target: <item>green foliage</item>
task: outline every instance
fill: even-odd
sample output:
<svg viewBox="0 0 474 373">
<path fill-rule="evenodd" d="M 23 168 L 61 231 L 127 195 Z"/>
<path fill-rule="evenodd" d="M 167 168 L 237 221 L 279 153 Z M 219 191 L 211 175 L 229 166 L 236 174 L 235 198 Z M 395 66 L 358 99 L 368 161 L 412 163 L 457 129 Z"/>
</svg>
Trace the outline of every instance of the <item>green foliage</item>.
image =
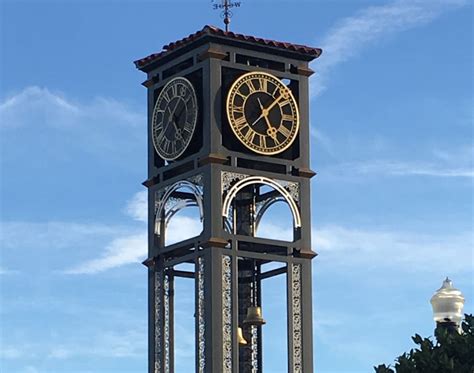
<svg viewBox="0 0 474 373">
<path fill-rule="evenodd" d="M 435 330 L 436 342 L 428 338 L 423 338 L 417 334 L 411 339 L 419 348 L 411 349 L 409 353 L 405 353 L 398 357 L 393 368 L 384 364 L 374 368 L 376 373 L 474 373 L 474 316 L 466 314 L 462 326 L 462 333 L 448 331 L 446 328 L 439 327 Z"/>
</svg>

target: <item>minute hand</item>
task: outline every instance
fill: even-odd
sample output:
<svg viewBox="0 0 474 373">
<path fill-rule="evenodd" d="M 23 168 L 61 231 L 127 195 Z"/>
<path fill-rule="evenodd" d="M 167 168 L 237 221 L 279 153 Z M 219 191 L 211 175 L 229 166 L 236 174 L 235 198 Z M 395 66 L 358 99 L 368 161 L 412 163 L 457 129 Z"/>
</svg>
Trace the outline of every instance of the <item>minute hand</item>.
<svg viewBox="0 0 474 373">
<path fill-rule="evenodd" d="M 262 113 L 266 113 L 263 115 L 267 116 L 269 111 L 278 103 L 283 96 L 284 95 L 281 95 L 275 99 L 268 107 L 263 109 L 262 112 Z"/>
</svg>

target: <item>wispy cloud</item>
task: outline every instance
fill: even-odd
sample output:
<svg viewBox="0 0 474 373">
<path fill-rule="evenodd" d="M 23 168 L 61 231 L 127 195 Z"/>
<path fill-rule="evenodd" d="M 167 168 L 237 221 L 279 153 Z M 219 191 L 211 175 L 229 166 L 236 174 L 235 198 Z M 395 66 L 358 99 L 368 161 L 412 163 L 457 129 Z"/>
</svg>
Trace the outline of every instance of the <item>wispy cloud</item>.
<svg viewBox="0 0 474 373">
<path fill-rule="evenodd" d="M 52 168 L 61 160 L 78 161 L 85 154 L 107 162 L 118 163 L 121 168 L 140 157 L 145 158 L 145 137 L 146 117 L 144 111 L 127 102 L 122 102 L 111 98 L 99 97 L 77 100 L 46 88 L 31 86 L 0 101 L 0 146 L 2 150 L 2 161 L 18 164 L 28 162 L 29 167 L 34 170 L 35 164 L 50 163 Z M 31 159 L 31 153 L 42 154 L 39 159 Z M 17 147 L 17 140 L 22 137 L 23 147 Z"/>
<path fill-rule="evenodd" d="M 135 220 L 143 222 L 147 222 L 148 218 L 148 191 L 142 191 L 137 193 L 127 202 L 125 210 L 126 213 Z"/>
<path fill-rule="evenodd" d="M 396 34 L 428 23 L 439 17 L 447 11 L 461 7 L 467 4 L 468 0 L 397 0 L 383 5 L 371 6 L 360 11 L 351 17 L 344 18 L 333 27 L 319 43 L 324 51 L 323 56 L 314 63 L 314 68 L 318 73 L 314 78 L 312 94 L 317 95 L 323 92 L 326 88 L 326 84 L 330 70 L 339 64 L 359 55 L 368 47 L 384 39 L 392 37 Z"/>
<path fill-rule="evenodd" d="M 113 331 L 107 331 L 98 335 L 91 339 L 92 343 L 78 343 L 78 340 L 73 343 L 53 346 L 49 346 L 48 358 L 57 359 L 68 359 L 72 357 L 94 357 L 117 358 L 142 357 L 146 352 L 146 345 L 145 330 L 136 330 L 132 329 L 121 332 Z"/>
<path fill-rule="evenodd" d="M 93 274 L 132 263 L 138 263 L 146 258 L 147 246 L 147 237 L 146 233 L 128 236 L 115 239 L 108 245 L 106 247 L 101 257 L 87 261 L 63 272 L 67 274 Z"/>
<path fill-rule="evenodd" d="M 367 269 L 372 268 L 384 268 L 395 267 L 409 272 L 416 271 L 442 273 L 459 273 L 472 271 L 474 268 L 472 247 L 474 247 L 474 232 L 460 232 L 456 234 L 444 234 L 424 232 L 413 232 L 386 230 L 349 228 L 337 225 L 329 225 L 318 228 L 313 231 L 313 239 L 315 250 L 321 254 L 321 259 L 326 259 L 338 266 Z"/>
<path fill-rule="evenodd" d="M 105 248 L 100 257 L 88 260 L 64 271 L 67 274 L 93 274 L 102 272 L 129 264 L 142 262 L 147 257 L 148 241 L 145 225 L 140 231 L 140 233 L 123 236 L 112 240 Z M 198 235 L 202 230 L 202 223 L 198 217 L 178 215 L 172 218 L 167 228 L 166 235 L 166 243 L 171 244 Z M 143 191 L 135 194 L 126 204 L 125 212 L 135 220 L 145 223 L 148 221 L 147 208 L 147 192 Z"/>
<path fill-rule="evenodd" d="M 340 164 L 333 167 L 333 171 L 345 175 L 362 174 L 367 175 L 371 174 L 393 176 L 423 176 L 430 177 L 453 178 L 474 178 L 474 171 L 472 167 L 461 167 L 454 165 L 449 166 L 442 164 L 423 162 L 405 162 L 386 160 L 374 160 L 376 161 L 357 162 Z"/>
<path fill-rule="evenodd" d="M 80 357 L 94 358 L 131 358 L 144 357 L 146 353 L 146 330 L 144 326 L 142 328 L 134 329 L 129 329 L 118 331 L 107 330 L 93 336 L 82 333 L 73 337 L 68 336 L 62 339 L 62 344 L 55 341 L 45 341 L 45 343 L 38 344 L 34 343 L 27 346 L 13 345 L 3 346 L 0 349 L 0 358 L 7 360 L 23 360 L 21 361 L 36 360 L 41 356 L 41 359 L 45 359 L 63 360 Z"/>
<path fill-rule="evenodd" d="M 355 172 L 361 174 L 372 174 L 394 176 L 422 176 L 456 178 L 474 178 L 474 171 L 471 167 L 465 168 L 451 168 L 433 163 L 413 162 L 402 162 L 386 160 L 377 160 L 375 161 L 352 163 L 348 163 L 337 166 L 338 171 L 347 174 Z"/>
<path fill-rule="evenodd" d="M 449 149 L 433 149 L 421 159 L 402 160 L 386 159 L 381 158 L 362 160 L 355 162 L 343 162 L 329 165 L 326 169 L 319 170 L 327 174 L 340 175 L 344 177 L 352 177 L 356 175 L 371 175 L 400 176 L 405 177 L 414 176 L 444 178 L 466 178 L 470 179 L 474 178 L 474 147 L 471 145 L 467 145 Z M 332 146 L 332 141 L 325 136 L 313 135 L 313 139 L 317 144 L 328 143 Z M 419 158 L 424 155 L 418 154 Z"/>
<path fill-rule="evenodd" d="M 83 223 L 51 221 L 51 222 L 1 222 L 0 246 L 5 250 L 10 250 L 32 248 L 37 251 L 48 249 L 63 249 L 75 247 L 82 242 L 88 242 L 92 240 L 100 240 L 123 233 L 128 233 L 134 230 L 124 225 L 108 225 L 100 223 Z"/>
<path fill-rule="evenodd" d="M 136 111 L 126 104 L 111 98 L 97 97 L 88 102 L 73 101 L 60 92 L 53 92 L 47 88 L 35 86 L 30 86 L 17 93 L 6 98 L 0 102 L 0 128 L 11 128 L 43 125 L 55 128 L 67 128 L 73 126 L 88 127 L 100 120 L 107 119 L 103 126 L 110 122 L 116 125 L 127 125 L 138 126 L 145 123 L 145 117 L 143 113 Z"/>
</svg>

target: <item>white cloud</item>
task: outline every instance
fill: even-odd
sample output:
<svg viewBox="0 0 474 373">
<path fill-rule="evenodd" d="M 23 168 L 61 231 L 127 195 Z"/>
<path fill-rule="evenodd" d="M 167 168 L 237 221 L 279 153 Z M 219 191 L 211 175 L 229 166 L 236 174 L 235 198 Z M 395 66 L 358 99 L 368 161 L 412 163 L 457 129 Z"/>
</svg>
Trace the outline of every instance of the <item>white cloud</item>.
<svg viewBox="0 0 474 373">
<path fill-rule="evenodd" d="M 25 222 L 17 221 L 15 222 L 1 222 L 0 227 L 0 247 L 4 250 L 24 249 L 33 248 L 37 250 L 64 249 L 78 246 L 85 242 L 96 241 L 128 232 L 133 230 L 126 226 L 108 225 L 97 223 L 82 223 L 53 221 L 49 222 Z"/>
<path fill-rule="evenodd" d="M 146 258 L 147 248 L 147 237 L 146 233 L 139 234 L 118 238 L 112 241 L 105 249 L 102 255 L 98 258 L 87 261 L 72 268 L 65 271 L 66 274 L 93 274 L 132 263 L 138 263 Z"/>
<path fill-rule="evenodd" d="M 100 257 L 85 262 L 65 271 L 66 274 L 93 274 L 120 267 L 129 264 L 142 262 L 147 256 L 148 241 L 146 231 L 142 233 L 123 237 L 115 239 L 106 247 L 103 253 Z M 196 236 L 202 231 L 202 225 L 199 219 L 183 216 L 176 216 L 171 220 L 167 230 L 167 245 L 192 237 Z"/>
<path fill-rule="evenodd" d="M 148 247 L 148 241 L 146 229 L 141 229 L 141 233 L 127 235 L 114 239 L 106 246 L 104 251 L 100 257 L 86 261 L 65 271 L 66 274 L 93 274 L 120 267 L 129 264 L 138 263 L 146 259 Z M 202 223 L 198 217 L 177 215 L 170 220 L 166 233 L 166 244 L 168 245 L 199 235 L 202 230 Z M 124 211 L 135 220 L 145 223 L 148 221 L 147 198 L 147 191 L 142 191 L 135 194 L 127 203 Z"/>
<path fill-rule="evenodd" d="M 77 340 L 73 342 L 61 345 L 54 346 L 49 346 L 48 358 L 55 359 L 68 359 L 72 357 L 91 357 L 114 358 L 119 358 L 140 357 L 146 354 L 146 329 L 130 329 L 121 332 L 117 331 L 106 331 L 90 339 L 90 342 L 79 343 Z"/>
<path fill-rule="evenodd" d="M 127 203 L 125 210 L 126 213 L 134 219 L 138 221 L 144 222 L 148 221 L 148 191 L 142 191 L 135 194 Z"/>
<path fill-rule="evenodd" d="M 97 97 L 90 102 L 83 103 L 70 101 L 64 94 L 57 92 L 52 92 L 47 88 L 43 88 L 36 86 L 30 86 L 25 88 L 20 92 L 5 99 L 0 104 L 0 128 L 9 128 L 44 125 L 48 127 L 65 128 L 76 126 L 92 128 L 91 124 L 95 124 L 106 118 L 106 122 L 99 124 L 103 126 L 108 124 L 119 125 L 130 125 L 134 126 L 146 123 L 144 114 L 134 111 L 126 104 L 110 98 Z"/>
<path fill-rule="evenodd" d="M 57 360 L 65 360 L 77 357 L 122 358 L 131 358 L 144 357 L 146 354 L 146 329 L 144 327 L 136 329 L 128 329 L 119 331 L 115 330 L 107 330 L 95 335 L 80 333 L 72 337 L 69 335 L 63 338 L 61 344 L 57 344 L 53 341 L 49 341 L 39 344 L 31 344 L 27 346 L 3 346 L 0 350 L 0 357 L 4 359 L 25 361 L 38 358 L 39 357 Z M 34 372 L 34 367 L 30 366 L 32 368 L 28 371 Z M 29 353 L 26 351 L 35 351 L 36 353 Z"/>
<path fill-rule="evenodd" d="M 345 163 L 332 166 L 331 169 L 335 172 L 345 175 L 350 175 L 354 173 L 363 174 L 372 174 L 394 176 L 425 176 L 432 177 L 455 178 L 474 178 L 474 169 L 469 166 L 449 165 L 431 162 L 406 162 L 386 160 L 376 160 L 363 162 Z"/>
<path fill-rule="evenodd" d="M 326 259 L 335 265 L 362 269 L 395 267 L 408 272 L 430 272 L 448 274 L 467 272 L 474 270 L 473 256 L 474 238 L 474 232 L 462 232 L 446 235 L 435 233 L 361 229 L 334 225 L 320 227 L 313 231 L 314 249 L 321 254 L 320 260 Z"/>
<path fill-rule="evenodd" d="M 133 164 L 135 168 L 138 161 L 143 160 L 146 154 L 145 137 L 146 116 L 142 109 L 138 110 L 128 103 L 109 98 L 97 97 L 91 99 L 73 100 L 58 92 L 53 92 L 47 88 L 31 86 L 14 95 L 0 101 L 0 146 L 4 151 L 2 161 L 17 165 L 25 162 L 33 170 L 49 162 L 51 169 L 63 162 L 79 162 L 84 159 L 90 162 L 90 158 L 82 158 L 86 155 L 105 162 L 118 164 L 122 168 Z M 31 153 L 41 154 L 41 157 L 32 159 Z M 20 137 L 22 138 L 23 147 L 16 146 Z"/>
<path fill-rule="evenodd" d="M 319 146 L 320 146 L 327 151 L 330 155 L 334 155 L 335 154 L 334 150 L 334 146 L 331 139 L 325 134 L 320 130 L 317 130 L 312 127 L 311 128 L 311 139 L 314 143 L 319 150 Z"/>
<path fill-rule="evenodd" d="M 397 0 L 387 4 L 376 6 L 371 6 L 358 12 L 354 16 L 345 18 L 336 24 L 319 43 L 323 50 L 323 56 L 314 63 L 314 67 L 318 74 L 314 78 L 312 94 L 317 95 L 323 92 L 326 88 L 326 82 L 331 69 L 340 64 L 358 55 L 366 48 L 381 40 L 412 28 L 426 24 L 434 20 L 447 11 L 466 5 L 469 1 L 463 0 Z"/>
</svg>

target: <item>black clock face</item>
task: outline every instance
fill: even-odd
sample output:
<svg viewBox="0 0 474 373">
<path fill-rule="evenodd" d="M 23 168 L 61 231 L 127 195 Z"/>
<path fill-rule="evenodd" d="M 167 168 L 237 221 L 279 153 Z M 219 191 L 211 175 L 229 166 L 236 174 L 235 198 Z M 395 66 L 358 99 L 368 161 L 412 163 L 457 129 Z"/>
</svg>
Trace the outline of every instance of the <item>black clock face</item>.
<svg viewBox="0 0 474 373">
<path fill-rule="evenodd" d="M 157 153 L 165 160 L 175 160 L 183 154 L 191 141 L 196 125 L 198 113 L 197 99 L 195 91 L 190 81 L 182 77 L 178 77 L 173 79 L 165 85 L 158 97 L 154 108 L 152 122 L 152 137 L 154 146 Z"/>
</svg>

